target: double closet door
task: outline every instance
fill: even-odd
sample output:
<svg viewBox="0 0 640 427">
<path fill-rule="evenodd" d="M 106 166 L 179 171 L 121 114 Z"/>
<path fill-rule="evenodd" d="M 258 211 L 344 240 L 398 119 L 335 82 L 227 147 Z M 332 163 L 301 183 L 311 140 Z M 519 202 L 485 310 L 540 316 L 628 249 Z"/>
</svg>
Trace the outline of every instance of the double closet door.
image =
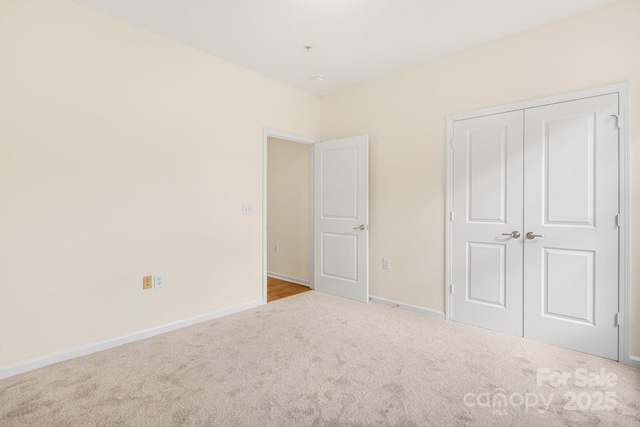
<svg viewBox="0 0 640 427">
<path fill-rule="evenodd" d="M 532 108 L 456 121 L 453 128 L 453 147 L 452 298 L 451 314 L 453 320 L 618 360 L 618 215 L 619 211 L 618 152 L 618 94 L 610 94 Z"/>
</svg>

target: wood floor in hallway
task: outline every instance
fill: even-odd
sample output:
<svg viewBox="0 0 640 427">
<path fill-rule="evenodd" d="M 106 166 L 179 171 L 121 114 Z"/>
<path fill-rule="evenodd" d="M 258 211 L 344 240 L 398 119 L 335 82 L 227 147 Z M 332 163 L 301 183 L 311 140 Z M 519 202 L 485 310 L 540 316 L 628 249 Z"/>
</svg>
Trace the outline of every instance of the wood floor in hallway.
<svg viewBox="0 0 640 427">
<path fill-rule="evenodd" d="M 293 283 L 283 280 L 271 277 L 267 277 L 267 302 L 271 302 L 283 298 L 309 291 L 312 290 L 306 286 Z"/>
</svg>

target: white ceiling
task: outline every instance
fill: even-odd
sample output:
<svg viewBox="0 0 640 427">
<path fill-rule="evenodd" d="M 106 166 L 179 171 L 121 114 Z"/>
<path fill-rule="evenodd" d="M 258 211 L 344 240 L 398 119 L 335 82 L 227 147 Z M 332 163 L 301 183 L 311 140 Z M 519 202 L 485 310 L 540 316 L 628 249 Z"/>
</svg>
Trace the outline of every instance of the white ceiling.
<svg viewBox="0 0 640 427">
<path fill-rule="evenodd" d="M 611 3 L 618 0 L 74 0 L 141 27 L 316 94 L 322 95 L 408 67 Z M 312 78 L 317 75 L 325 76 L 323 83 Z M 313 47 L 307 52 L 304 48 L 305 44 Z"/>
</svg>

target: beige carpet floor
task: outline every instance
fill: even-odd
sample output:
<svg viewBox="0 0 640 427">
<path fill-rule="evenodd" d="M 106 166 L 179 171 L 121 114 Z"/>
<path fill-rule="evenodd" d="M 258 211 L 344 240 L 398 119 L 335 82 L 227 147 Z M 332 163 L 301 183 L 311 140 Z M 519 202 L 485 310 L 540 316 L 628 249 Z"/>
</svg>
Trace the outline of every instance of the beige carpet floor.
<svg viewBox="0 0 640 427">
<path fill-rule="evenodd" d="M 62 363 L 0 381 L 0 426 L 72 425 L 173 426 L 269 426 L 378 425 L 417 426 L 434 425 L 541 426 L 640 425 L 640 371 L 604 359 L 382 305 L 358 303 L 315 292 L 308 292 L 237 314 Z"/>
</svg>

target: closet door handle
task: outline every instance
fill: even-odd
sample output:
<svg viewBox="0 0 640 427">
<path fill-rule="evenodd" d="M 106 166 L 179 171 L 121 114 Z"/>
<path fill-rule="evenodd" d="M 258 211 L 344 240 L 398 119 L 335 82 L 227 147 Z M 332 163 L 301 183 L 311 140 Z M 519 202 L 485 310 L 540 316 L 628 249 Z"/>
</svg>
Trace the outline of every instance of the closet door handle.
<svg viewBox="0 0 640 427">
<path fill-rule="evenodd" d="M 502 233 L 503 236 L 510 236 L 515 239 L 518 239 L 521 235 L 519 231 L 515 230 L 510 233 Z"/>
<path fill-rule="evenodd" d="M 539 234 L 535 234 L 535 233 L 530 231 L 526 233 L 526 238 L 530 240 L 532 240 L 536 238 L 537 237 L 544 237 L 544 235 Z"/>
</svg>

